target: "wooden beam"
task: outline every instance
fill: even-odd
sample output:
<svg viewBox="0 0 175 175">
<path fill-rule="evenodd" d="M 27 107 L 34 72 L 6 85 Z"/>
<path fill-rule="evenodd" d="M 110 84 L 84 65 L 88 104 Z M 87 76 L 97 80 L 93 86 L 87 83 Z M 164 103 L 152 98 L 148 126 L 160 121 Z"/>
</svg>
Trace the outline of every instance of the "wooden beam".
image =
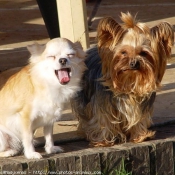
<svg viewBox="0 0 175 175">
<path fill-rule="evenodd" d="M 85 0 L 56 0 L 57 2 L 58 16 L 60 29 L 60 33 L 61 37 L 67 38 L 73 42 L 80 41 L 84 49 L 90 48 L 89 47 L 89 37 L 87 21 L 86 7 L 86 3 Z"/>
</svg>

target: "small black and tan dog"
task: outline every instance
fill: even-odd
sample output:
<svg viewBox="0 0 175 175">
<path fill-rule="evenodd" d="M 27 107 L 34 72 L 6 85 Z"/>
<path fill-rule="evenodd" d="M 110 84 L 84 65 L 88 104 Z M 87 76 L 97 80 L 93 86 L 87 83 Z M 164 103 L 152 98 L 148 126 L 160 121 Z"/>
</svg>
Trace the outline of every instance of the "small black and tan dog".
<svg viewBox="0 0 175 175">
<path fill-rule="evenodd" d="M 165 71 L 167 60 L 171 54 L 171 50 L 174 40 L 174 33 L 171 25 L 166 22 L 162 22 L 157 26 L 150 28 L 144 23 L 137 22 L 130 13 L 122 13 L 121 18 L 124 23 L 122 25 L 118 24 L 115 20 L 110 17 L 106 17 L 100 21 L 97 32 L 97 36 L 98 42 L 97 47 L 87 50 L 87 58 L 85 62 L 88 68 L 85 72 L 81 83 L 82 83 L 83 88 L 73 102 L 73 109 L 76 115 L 79 119 L 79 129 L 85 133 L 88 140 L 95 146 L 111 146 L 117 141 L 120 143 L 128 141 L 140 142 L 155 135 L 153 131 L 148 130 L 152 122 L 151 116 L 156 95 L 156 91 L 160 86 L 161 81 Z"/>
</svg>

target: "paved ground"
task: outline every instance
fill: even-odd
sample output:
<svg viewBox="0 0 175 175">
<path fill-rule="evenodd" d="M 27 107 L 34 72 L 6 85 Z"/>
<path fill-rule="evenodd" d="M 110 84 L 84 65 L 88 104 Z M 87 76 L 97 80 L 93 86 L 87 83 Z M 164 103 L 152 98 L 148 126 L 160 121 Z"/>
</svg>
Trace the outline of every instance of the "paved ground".
<svg viewBox="0 0 175 175">
<path fill-rule="evenodd" d="M 35 0 L 1 0 L 0 3 L 0 71 L 4 70 L 8 68 L 20 66 L 25 65 L 29 56 L 29 55 L 26 49 L 26 46 L 36 41 L 40 43 L 44 43 L 49 40 L 47 32 L 42 18 L 36 2 Z M 101 4 L 97 7 L 94 13 L 94 0 L 87 4 L 87 11 L 88 17 L 92 17 L 92 20 L 89 20 L 90 28 L 91 29 L 89 33 L 90 39 L 90 43 L 95 44 L 96 28 L 98 23 L 100 19 L 105 16 L 111 16 L 120 22 L 119 16 L 121 11 L 124 12 L 130 11 L 133 15 L 137 13 L 138 20 L 145 22 L 150 26 L 153 26 L 157 24 L 161 21 L 167 21 L 175 26 L 175 4 L 174 0 L 159 0 L 155 2 L 151 0 L 146 0 L 143 2 L 136 0 L 131 0 L 129 1 L 125 0 L 121 1 L 111 0 L 102 0 Z M 167 123 L 167 122 L 175 120 L 175 48 L 173 48 L 172 55 L 172 59 L 167 66 L 167 69 L 162 83 L 163 85 L 161 89 L 157 94 L 157 98 L 155 104 L 155 108 L 154 112 L 153 117 L 154 124 Z M 78 138 L 76 130 L 76 126 L 77 122 L 74 118 L 71 113 L 69 104 L 64 112 L 63 121 L 56 123 L 56 127 L 54 128 L 55 138 L 57 140 L 67 140 Z M 37 136 L 42 136 L 41 130 L 37 131 Z"/>
</svg>

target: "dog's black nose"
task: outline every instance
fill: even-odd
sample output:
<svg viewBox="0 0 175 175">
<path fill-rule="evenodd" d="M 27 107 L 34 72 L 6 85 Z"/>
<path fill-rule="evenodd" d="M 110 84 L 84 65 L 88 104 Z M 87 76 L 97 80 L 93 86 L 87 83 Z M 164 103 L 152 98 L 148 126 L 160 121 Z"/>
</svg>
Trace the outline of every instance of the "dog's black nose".
<svg viewBox="0 0 175 175">
<path fill-rule="evenodd" d="M 130 64 L 130 68 L 133 69 L 139 69 L 140 67 L 140 62 L 138 61 L 132 61 Z"/>
<path fill-rule="evenodd" d="M 61 65 L 66 65 L 67 61 L 67 59 L 65 58 L 61 58 L 60 57 L 59 62 Z"/>
</svg>

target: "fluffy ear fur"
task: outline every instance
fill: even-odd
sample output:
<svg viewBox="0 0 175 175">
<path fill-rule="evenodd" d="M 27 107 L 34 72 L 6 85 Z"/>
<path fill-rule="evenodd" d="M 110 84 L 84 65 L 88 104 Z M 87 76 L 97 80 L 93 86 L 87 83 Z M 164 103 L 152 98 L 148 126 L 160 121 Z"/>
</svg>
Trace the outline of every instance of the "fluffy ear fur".
<svg viewBox="0 0 175 175">
<path fill-rule="evenodd" d="M 104 46 L 108 47 L 112 45 L 111 44 L 115 42 L 116 43 L 118 39 L 119 41 L 122 36 L 124 31 L 120 25 L 112 18 L 110 17 L 105 17 L 107 18 L 103 18 L 99 23 L 97 30 L 98 46 L 100 48 Z"/>
<path fill-rule="evenodd" d="M 78 41 L 74 43 L 74 45 L 75 43 L 74 48 L 77 52 L 77 56 L 80 58 L 85 58 L 86 54 L 83 50 L 83 48 L 80 42 Z"/>
<path fill-rule="evenodd" d="M 152 28 L 151 27 L 150 33 L 151 31 L 152 40 L 156 41 L 154 42 L 152 42 L 152 47 L 154 50 L 154 52 L 159 54 L 158 57 L 159 59 L 158 64 L 159 62 L 158 69 L 159 71 L 157 81 L 158 79 L 158 83 L 161 82 L 162 78 L 164 74 L 167 61 L 167 58 L 170 58 L 171 54 L 171 49 L 173 45 L 174 41 L 174 33 L 173 28 L 170 24 L 166 22 L 163 22 L 158 25 Z"/>
<path fill-rule="evenodd" d="M 164 56 L 169 57 L 170 57 L 171 53 L 171 49 L 173 45 L 174 41 L 174 33 L 173 28 L 170 24 L 166 22 L 163 22 L 158 25 L 152 28 L 151 29 L 151 34 L 154 40 L 157 40 L 158 46 L 158 47 L 162 53 L 163 50 Z"/>
<path fill-rule="evenodd" d="M 30 45 L 27 46 L 27 48 L 31 55 L 29 62 L 32 64 L 33 62 L 33 64 L 39 61 L 40 60 L 40 56 L 44 51 L 46 47 L 45 43 L 44 45 L 41 45 L 36 42 L 34 44 Z"/>
<path fill-rule="evenodd" d="M 103 18 L 99 23 L 97 31 L 98 45 L 98 46 L 100 50 L 103 46 L 108 48 L 112 47 L 112 48 L 116 46 L 116 43 L 119 43 L 121 39 L 128 30 L 128 29 L 132 29 L 137 32 L 146 34 L 149 33 L 150 29 L 145 25 L 147 24 L 137 22 L 135 18 L 133 18 L 131 14 L 129 12 L 127 13 L 121 13 L 121 19 L 124 23 L 120 25 L 112 18 L 110 17 Z"/>
<path fill-rule="evenodd" d="M 36 42 L 34 44 L 30 45 L 27 46 L 27 48 L 31 55 L 35 55 L 35 56 L 39 55 L 44 51 L 46 46 L 45 45 L 41 45 Z"/>
</svg>

